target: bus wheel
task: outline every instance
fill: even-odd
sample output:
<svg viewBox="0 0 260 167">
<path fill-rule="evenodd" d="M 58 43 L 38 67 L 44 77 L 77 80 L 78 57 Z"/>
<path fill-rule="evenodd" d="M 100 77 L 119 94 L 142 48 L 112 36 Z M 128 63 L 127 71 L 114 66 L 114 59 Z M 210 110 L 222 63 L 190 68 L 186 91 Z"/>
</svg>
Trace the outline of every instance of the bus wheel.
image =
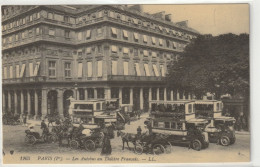
<svg viewBox="0 0 260 167">
<path fill-rule="evenodd" d="M 197 151 L 200 151 L 202 147 L 202 146 L 201 142 L 197 139 L 196 139 L 192 141 L 192 148 Z"/>
<path fill-rule="evenodd" d="M 80 146 L 79 145 L 78 141 L 74 140 L 71 140 L 70 143 L 70 147 L 76 149 Z"/>
<path fill-rule="evenodd" d="M 222 136 L 220 139 L 220 141 L 221 145 L 226 146 L 228 146 L 230 144 L 230 140 L 229 137 L 225 136 Z"/>
<path fill-rule="evenodd" d="M 96 147 L 95 148 L 95 144 L 92 140 L 88 140 L 84 142 L 84 146 L 87 151 L 95 151 Z"/>
</svg>

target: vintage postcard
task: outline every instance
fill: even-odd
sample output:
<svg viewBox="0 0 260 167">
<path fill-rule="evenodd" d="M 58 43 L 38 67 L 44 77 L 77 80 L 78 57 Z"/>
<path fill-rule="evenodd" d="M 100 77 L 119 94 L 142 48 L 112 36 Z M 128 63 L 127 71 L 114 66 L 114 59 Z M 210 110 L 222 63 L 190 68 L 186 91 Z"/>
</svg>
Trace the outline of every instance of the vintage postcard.
<svg viewBox="0 0 260 167">
<path fill-rule="evenodd" d="M 232 4 L 134 5 L 72 5 L 1 5 L 2 13 L 2 132 L 2 158 L 4 164 L 95 164 L 154 163 L 205 163 L 250 162 L 250 126 L 249 46 L 249 4 Z"/>
</svg>

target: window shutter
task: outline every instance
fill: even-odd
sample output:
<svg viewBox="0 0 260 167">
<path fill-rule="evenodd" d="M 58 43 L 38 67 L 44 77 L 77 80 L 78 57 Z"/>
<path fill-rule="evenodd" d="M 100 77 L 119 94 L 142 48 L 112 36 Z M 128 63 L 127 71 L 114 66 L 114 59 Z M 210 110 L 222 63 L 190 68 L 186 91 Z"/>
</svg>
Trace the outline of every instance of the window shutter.
<svg viewBox="0 0 260 167">
<path fill-rule="evenodd" d="M 39 69 L 40 65 L 40 62 L 37 62 L 34 69 L 33 76 L 37 76 L 38 74 Z"/>
<path fill-rule="evenodd" d="M 20 76 L 20 72 L 19 65 L 16 65 L 16 78 L 19 78 Z"/>
<path fill-rule="evenodd" d="M 111 28 L 112 32 L 113 35 L 117 35 L 117 29 L 113 27 Z"/>
<path fill-rule="evenodd" d="M 91 38 L 91 30 L 87 30 L 86 35 L 87 40 L 88 39 Z"/>
<path fill-rule="evenodd" d="M 10 66 L 9 69 L 9 78 L 13 78 L 13 66 Z"/>
<path fill-rule="evenodd" d="M 20 78 L 24 76 L 25 66 L 26 68 L 25 64 L 22 64 L 22 66 L 20 74 Z"/>
<path fill-rule="evenodd" d="M 154 63 L 153 65 L 153 69 L 154 69 L 155 76 L 159 76 L 159 71 L 158 73 L 157 67 Z"/>
<path fill-rule="evenodd" d="M 87 73 L 88 75 L 86 76 L 91 77 L 92 77 L 92 62 L 88 62 L 87 65 L 87 70 L 88 68 Z"/>
<path fill-rule="evenodd" d="M 97 75 L 98 77 L 102 77 L 102 61 L 100 61 L 96 62 L 98 63 L 97 69 L 98 67 L 97 71 L 98 71 Z"/>
<path fill-rule="evenodd" d="M 78 78 L 82 78 L 82 71 L 83 73 L 82 63 L 78 63 Z"/>
<path fill-rule="evenodd" d="M 162 45 L 163 45 L 163 40 L 161 39 L 159 39 L 159 44 Z"/>
<path fill-rule="evenodd" d="M 134 39 L 137 40 L 138 40 L 138 33 L 134 33 Z"/>
<path fill-rule="evenodd" d="M 143 35 L 143 40 L 146 44 L 147 42 L 147 36 L 145 35 Z"/>
<path fill-rule="evenodd" d="M 152 43 L 155 44 L 156 43 L 155 38 L 156 37 L 152 37 Z"/>
<path fill-rule="evenodd" d="M 123 36 L 126 38 L 128 38 L 128 34 L 126 30 L 123 30 Z"/>
<path fill-rule="evenodd" d="M 146 76 L 150 76 L 150 73 L 148 64 L 144 64 L 144 65 Z"/>
<path fill-rule="evenodd" d="M 112 75 L 117 75 L 117 61 L 112 61 Z"/>
<path fill-rule="evenodd" d="M 165 73 L 164 66 L 162 65 L 160 65 L 162 76 L 165 77 Z"/>
<path fill-rule="evenodd" d="M 140 70 L 139 63 L 135 63 L 136 70 L 137 76 L 141 76 Z"/>
<path fill-rule="evenodd" d="M 124 75 L 128 75 L 128 62 L 124 62 L 123 64 L 124 68 Z"/>
<path fill-rule="evenodd" d="M 33 63 L 29 63 L 29 75 L 30 77 L 33 76 Z"/>
</svg>

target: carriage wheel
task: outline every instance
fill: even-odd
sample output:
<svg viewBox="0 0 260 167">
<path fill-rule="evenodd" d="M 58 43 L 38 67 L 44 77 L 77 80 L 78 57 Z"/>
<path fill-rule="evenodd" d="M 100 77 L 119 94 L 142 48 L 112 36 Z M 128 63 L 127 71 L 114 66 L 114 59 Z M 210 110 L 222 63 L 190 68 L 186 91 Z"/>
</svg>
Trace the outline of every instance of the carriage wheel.
<svg viewBox="0 0 260 167">
<path fill-rule="evenodd" d="M 230 144 L 230 140 L 229 137 L 225 136 L 222 136 L 220 139 L 220 141 L 221 145 L 226 146 L 228 146 Z"/>
<path fill-rule="evenodd" d="M 143 152 L 143 146 L 141 144 L 137 143 L 135 146 L 135 148 L 134 152 L 139 155 L 141 155 Z"/>
<path fill-rule="evenodd" d="M 168 143 L 164 145 L 165 150 L 167 154 L 171 153 L 173 149 L 171 143 L 170 142 L 166 142 Z"/>
<path fill-rule="evenodd" d="M 49 136 L 48 137 L 48 142 L 52 142 L 53 143 L 57 142 L 58 138 L 57 135 L 53 134 Z"/>
<path fill-rule="evenodd" d="M 202 146 L 201 142 L 197 139 L 196 139 L 192 141 L 192 148 L 197 151 L 200 151 L 202 147 Z"/>
<path fill-rule="evenodd" d="M 155 144 L 153 147 L 153 154 L 157 155 L 165 153 L 166 151 L 163 145 L 159 144 Z"/>
<path fill-rule="evenodd" d="M 71 140 L 70 143 L 70 147 L 76 149 L 80 146 L 79 145 L 78 141 L 74 140 Z"/>
<path fill-rule="evenodd" d="M 92 140 L 88 140 L 84 142 L 84 146 L 87 151 L 95 151 L 96 147 L 95 148 L 95 144 Z"/>
<path fill-rule="evenodd" d="M 29 135 L 25 137 L 25 141 L 27 144 L 31 144 L 32 145 L 36 143 L 36 139 L 33 135 Z"/>
</svg>

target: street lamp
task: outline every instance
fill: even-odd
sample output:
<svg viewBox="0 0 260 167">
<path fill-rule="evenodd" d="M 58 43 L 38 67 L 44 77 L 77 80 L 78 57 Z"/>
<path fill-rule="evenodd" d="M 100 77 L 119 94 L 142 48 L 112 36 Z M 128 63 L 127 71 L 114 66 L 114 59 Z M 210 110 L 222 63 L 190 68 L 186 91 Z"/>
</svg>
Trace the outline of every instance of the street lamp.
<svg viewBox="0 0 260 167">
<path fill-rule="evenodd" d="M 74 84 L 75 92 L 75 98 L 77 101 L 77 95 L 78 87 L 77 83 Z"/>
</svg>

